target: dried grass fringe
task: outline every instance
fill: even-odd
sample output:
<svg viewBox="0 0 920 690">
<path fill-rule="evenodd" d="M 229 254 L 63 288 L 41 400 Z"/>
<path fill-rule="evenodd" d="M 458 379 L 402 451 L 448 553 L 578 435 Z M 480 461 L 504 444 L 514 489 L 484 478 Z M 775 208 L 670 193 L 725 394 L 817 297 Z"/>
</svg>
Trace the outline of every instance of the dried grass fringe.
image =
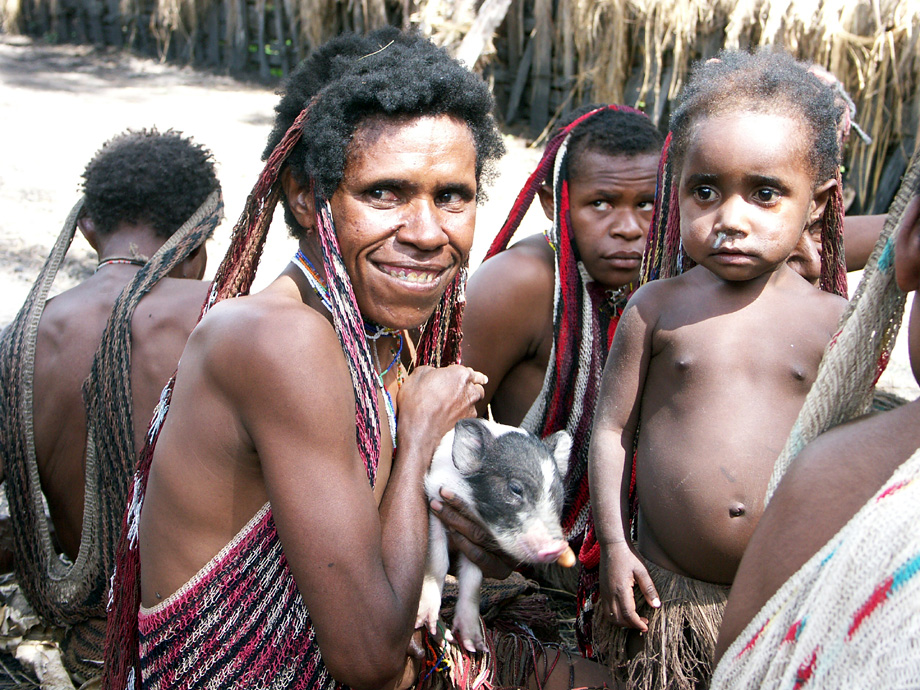
<svg viewBox="0 0 920 690">
<path fill-rule="evenodd" d="M 526 687 L 533 677 L 541 685 L 560 663 L 565 668 L 571 668 L 572 656 L 561 642 L 556 614 L 536 583 L 515 573 L 504 581 L 484 580 L 481 603 L 481 623 L 487 648 L 485 652 L 473 654 L 464 651 L 458 645 L 441 642 L 435 648 L 430 640 L 425 670 L 417 687 L 421 690 L 495 690 Z M 445 585 L 441 614 L 445 625 L 450 626 L 457 594 L 456 580 L 448 575 Z"/>
<path fill-rule="evenodd" d="M 692 690 L 707 686 L 714 669 L 713 659 L 718 632 L 730 587 L 696 580 L 669 571 L 645 561 L 662 603 L 661 609 L 654 609 L 645 603 L 641 590 L 634 590 L 639 615 L 649 619 L 649 631 L 641 637 L 635 629 L 612 626 L 607 616 L 595 615 L 593 630 L 595 651 L 599 659 L 604 660 L 615 676 L 627 682 L 627 686 L 634 690 Z M 641 651 L 630 659 L 629 647 L 637 638 L 643 646 Z"/>
</svg>

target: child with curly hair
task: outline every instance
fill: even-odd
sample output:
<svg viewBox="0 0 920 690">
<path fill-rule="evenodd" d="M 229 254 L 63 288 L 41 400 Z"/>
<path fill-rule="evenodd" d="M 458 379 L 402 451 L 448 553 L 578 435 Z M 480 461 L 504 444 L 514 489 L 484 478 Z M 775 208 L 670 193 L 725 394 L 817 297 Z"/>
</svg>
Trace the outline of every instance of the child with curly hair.
<svg viewBox="0 0 920 690">
<path fill-rule="evenodd" d="M 838 107 L 831 89 L 786 54 L 727 52 L 697 66 L 671 121 L 667 169 L 659 190 L 659 213 L 680 230 L 679 276 L 644 284 L 629 302 L 617 328 L 604 374 L 589 456 L 592 505 L 600 551 L 600 603 L 594 617 L 594 651 L 638 688 L 692 688 L 708 681 L 721 612 L 738 564 L 763 508 L 763 498 L 772 467 L 810 387 L 846 300 L 815 289 L 785 263 L 806 228 L 822 220 L 833 198 L 837 245 L 825 244 L 825 286 L 839 292 L 843 269 L 840 253 Z M 629 521 L 630 478 L 635 451 L 636 541 Z"/>
</svg>

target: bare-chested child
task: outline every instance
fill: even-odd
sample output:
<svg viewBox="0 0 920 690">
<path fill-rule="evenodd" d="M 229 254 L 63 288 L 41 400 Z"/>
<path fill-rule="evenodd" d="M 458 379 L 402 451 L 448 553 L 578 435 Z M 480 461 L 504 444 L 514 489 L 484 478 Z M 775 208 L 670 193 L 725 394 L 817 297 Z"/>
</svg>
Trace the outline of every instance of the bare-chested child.
<svg viewBox="0 0 920 690">
<path fill-rule="evenodd" d="M 762 510 L 764 493 L 773 465 L 816 374 L 822 354 L 846 302 L 815 289 L 785 264 L 805 228 L 821 217 L 835 184 L 838 155 L 836 126 L 839 110 L 829 89 L 786 54 L 725 52 L 718 60 L 697 66 L 671 121 L 671 160 L 683 251 L 697 265 L 675 278 L 652 282 L 638 290 L 623 313 L 607 362 L 591 446 L 589 465 L 594 516 L 601 553 L 601 604 L 595 616 L 595 632 L 613 623 L 611 644 L 606 651 L 611 665 L 627 672 L 637 687 L 691 687 L 708 677 L 718 623 L 728 586 Z M 636 451 L 637 543 L 631 542 L 627 501 L 632 452 Z M 634 585 L 644 601 L 638 611 Z"/>
<path fill-rule="evenodd" d="M 914 686 L 920 664 L 917 623 L 920 617 L 920 470 L 920 399 L 887 412 L 859 417 L 822 433 L 797 454 L 777 487 L 740 563 L 719 634 L 717 657 L 721 657 L 712 685 L 721 689 L 792 687 L 796 679 L 807 681 L 806 687 L 826 689 L 860 687 L 890 688 Z M 907 338 L 914 377 L 920 380 L 920 303 L 915 292 L 920 286 L 920 157 L 917 153 L 891 211 L 901 221 L 878 258 L 877 269 L 870 268 L 839 338 L 825 357 L 835 365 L 826 367 L 812 394 L 823 399 L 820 405 L 805 405 L 806 429 L 825 428 L 830 420 L 850 417 L 864 409 L 879 355 L 891 349 L 890 322 L 901 318 L 900 293 L 914 292 Z"/>
<path fill-rule="evenodd" d="M 163 387 L 173 372 L 207 295 L 205 242 L 223 215 L 212 153 L 176 131 L 130 130 L 106 142 L 84 169 L 82 185 L 83 206 L 74 222 L 65 227 L 28 300 L 0 341 L 0 382 L 5 393 L 0 414 L 0 455 L 11 511 L 17 581 L 45 624 L 66 627 L 65 657 L 69 670 L 85 677 L 100 673 L 107 589 L 128 486 L 149 420 Z M 43 301 L 77 226 L 99 257 L 95 273 L 77 286 Z M 128 287 L 142 271 L 150 279 L 145 286 Z M 174 248 L 147 264 L 168 241 Z M 44 518 L 44 500 L 51 515 L 52 531 Z M 187 222 L 200 208 L 202 223 Z"/>
</svg>

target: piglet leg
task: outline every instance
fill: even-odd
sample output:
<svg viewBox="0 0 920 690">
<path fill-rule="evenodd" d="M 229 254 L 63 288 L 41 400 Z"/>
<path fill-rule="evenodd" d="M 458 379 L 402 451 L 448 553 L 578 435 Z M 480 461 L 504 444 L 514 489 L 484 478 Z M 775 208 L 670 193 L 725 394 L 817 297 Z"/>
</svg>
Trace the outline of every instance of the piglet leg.
<svg viewBox="0 0 920 690">
<path fill-rule="evenodd" d="M 458 583 L 459 589 L 453 623 L 454 637 L 458 639 L 465 649 L 471 652 L 485 651 L 485 644 L 479 619 L 480 588 L 482 581 L 482 572 L 477 566 L 460 553 L 458 571 Z"/>
<path fill-rule="evenodd" d="M 443 524 L 436 516 L 430 514 L 427 562 L 422 587 L 418 613 L 415 628 L 425 626 L 432 635 L 436 635 L 444 580 L 448 570 L 449 562 L 447 531 Z"/>
</svg>

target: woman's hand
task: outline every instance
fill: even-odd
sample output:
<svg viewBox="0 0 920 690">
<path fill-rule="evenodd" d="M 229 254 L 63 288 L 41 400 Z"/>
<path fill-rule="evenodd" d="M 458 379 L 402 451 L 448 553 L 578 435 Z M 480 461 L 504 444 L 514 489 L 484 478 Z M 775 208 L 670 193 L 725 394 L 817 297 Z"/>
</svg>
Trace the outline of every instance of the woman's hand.
<svg viewBox="0 0 920 690">
<path fill-rule="evenodd" d="M 430 505 L 431 510 L 447 527 L 451 546 L 461 552 L 482 570 L 484 576 L 495 579 L 506 579 L 511 573 L 517 564 L 515 560 L 500 550 L 498 546 L 482 523 L 473 515 L 462 501 L 446 488 L 441 488 L 441 500 L 431 500 Z"/>
</svg>

